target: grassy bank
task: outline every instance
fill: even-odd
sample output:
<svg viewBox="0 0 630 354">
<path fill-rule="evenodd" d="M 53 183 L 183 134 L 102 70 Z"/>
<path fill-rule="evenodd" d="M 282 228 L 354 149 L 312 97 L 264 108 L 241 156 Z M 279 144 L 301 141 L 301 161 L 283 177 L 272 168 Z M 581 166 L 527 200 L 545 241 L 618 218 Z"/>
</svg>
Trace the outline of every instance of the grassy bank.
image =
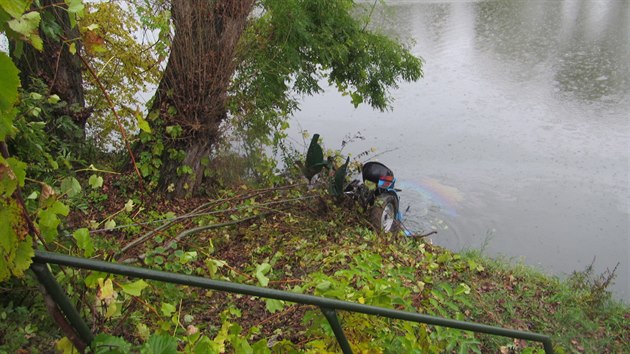
<svg viewBox="0 0 630 354">
<path fill-rule="evenodd" d="M 120 262 L 356 302 L 552 335 L 557 353 L 630 353 L 630 309 L 612 300 L 610 295 L 588 272 L 576 274 L 564 282 L 524 266 L 486 258 L 475 252 L 457 254 L 416 239 L 374 233 L 364 217 L 365 213 L 347 203 L 341 206 L 323 192 L 307 189 L 304 185 L 257 190 L 240 187 L 218 193 L 215 198 L 182 202 L 153 199 L 135 194 L 123 197 L 105 194 L 104 190 L 115 190 L 114 181 L 106 181 L 104 189 L 79 211 L 69 217 L 64 227 L 69 231 L 92 225 L 97 231 L 81 242 L 71 237 L 51 247 L 60 252 L 103 259 L 116 259 Z M 98 336 L 99 348 L 117 348 L 122 352 L 151 352 L 149 348 L 192 353 L 235 352 L 267 353 L 272 352 L 338 352 L 338 346 L 322 314 L 314 307 L 142 281 L 99 273 L 52 268 Z M 443 328 L 341 312 L 341 321 L 355 352 L 417 353 L 470 352 L 532 353 L 542 350 L 537 344 Z M 49 352 L 54 348 L 68 352 L 69 344 L 45 310 L 43 300 L 39 293 L 35 282 L 29 277 L 2 285 L 1 293 L 0 352 Z M 125 248 L 143 236 L 143 242 Z"/>
</svg>

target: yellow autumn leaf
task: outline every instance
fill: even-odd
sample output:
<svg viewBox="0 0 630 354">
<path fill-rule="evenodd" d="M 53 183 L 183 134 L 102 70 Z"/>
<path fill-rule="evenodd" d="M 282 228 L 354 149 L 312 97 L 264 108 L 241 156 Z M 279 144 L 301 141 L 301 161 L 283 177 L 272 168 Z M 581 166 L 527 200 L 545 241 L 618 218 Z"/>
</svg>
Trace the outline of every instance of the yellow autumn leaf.
<svg viewBox="0 0 630 354">
<path fill-rule="evenodd" d="M 104 281 L 102 277 L 98 279 L 99 285 L 99 290 L 97 294 L 97 297 L 101 300 L 109 300 L 114 298 L 114 295 L 113 284 L 110 278 Z"/>
</svg>

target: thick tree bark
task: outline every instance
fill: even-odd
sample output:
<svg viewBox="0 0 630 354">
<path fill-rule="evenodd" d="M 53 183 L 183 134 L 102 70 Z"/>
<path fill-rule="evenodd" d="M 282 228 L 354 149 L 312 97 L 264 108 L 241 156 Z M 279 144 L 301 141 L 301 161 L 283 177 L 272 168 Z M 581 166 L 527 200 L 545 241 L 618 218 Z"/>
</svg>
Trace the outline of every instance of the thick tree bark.
<svg viewBox="0 0 630 354">
<path fill-rule="evenodd" d="M 22 87 L 30 88 L 32 78 L 41 78 L 49 88 L 52 94 L 56 94 L 72 108 L 58 113 L 70 116 L 77 125 L 84 130 L 87 119 L 90 111 L 84 109 L 85 105 L 82 76 L 82 65 L 80 59 L 68 51 L 68 44 L 63 44 L 63 39 L 74 39 L 79 38 L 80 34 L 77 27 L 71 28 L 70 19 L 66 10 L 60 7 L 67 6 L 55 0 L 42 0 L 41 4 L 43 8 L 42 15 L 43 21 L 52 21 L 60 27 L 58 36 L 52 37 L 40 30 L 40 35 L 43 40 L 43 53 L 38 51 L 29 45 L 25 45 L 22 55 L 14 59 L 19 70 Z M 80 42 L 75 40 L 76 49 L 80 51 Z"/>
<path fill-rule="evenodd" d="M 182 129 L 182 135 L 173 139 L 166 138 L 160 184 L 164 187 L 174 186 L 174 197 L 182 197 L 188 194 L 198 194 L 203 181 L 203 170 L 202 159 L 209 157 L 220 134 L 220 124 L 227 117 L 226 100 L 228 87 L 235 69 L 235 54 L 236 46 L 242 34 L 253 6 L 253 0 L 207 0 L 185 1 L 173 0 L 172 5 L 172 18 L 175 29 L 170 55 L 165 71 L 158 88 L 152 111 L 158 111 L 161 123 L 165 126 L 179 125 Z M 169 148 L 185 151 L 183 161 L 171 158 Z M 178 173 L 177 168 L 185 165 L 192 169 L 192 173 Z"/>
</svg>

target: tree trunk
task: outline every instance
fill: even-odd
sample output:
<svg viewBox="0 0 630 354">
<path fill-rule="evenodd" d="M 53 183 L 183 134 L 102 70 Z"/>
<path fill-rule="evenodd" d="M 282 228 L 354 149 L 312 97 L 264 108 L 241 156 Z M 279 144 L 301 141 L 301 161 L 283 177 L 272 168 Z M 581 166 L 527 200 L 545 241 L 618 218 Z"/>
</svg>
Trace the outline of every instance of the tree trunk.
<svg viewBox="0 0 630 354">
<path fill-rule="evenodd" d="M 165 146 L 160 174 L 160 183 L 162 187 L 174 187 L 173 196 L 182 197 L 188 194 L 197 194 L 200 190 L 203 180 L 204 167 L 201 161 L 209 157 L 220 134 L 220 124 L 227 117 L 226 100 L 228 87 L 235 69 L 235 49 L 247 22 L 247 18 L 253 7 L 253 0 L 207 0 L 185 1 L 173 0 L 172 5 L 172 19 L 175 30 L 170 56 L 165 71 L 158 88 L 152 110 L 159 113 L 159 122 L 164 127 L 177 125 L 182 128 L 182 133 L 176 137 L 165 134 Z M 175 149 L 183 152 L 183 159 L 173 158 L 168 149 Z"/>
<path fill-rule="evenodd" d="M 74 39 L 79 38 L 80 34 L 77 27 L 71 28 L 70 19 L 65 9 L 66 5 L 55 0 L 41 0 L 41 8 L 42 22 L 53 23 L 60 27 L 50 26 L 51 30 L 47 32 L 40 30 L 40 35 L 43 41 L 43 52 L 38 51 L 29 45 L 24 45 L 23 53 L 16 58 L 15 46 L 11 45 L 11 51 L 17 66 L 20 71 L 20 76 L 22 87 L 26 88 L 30 87 L 32 78 L 41 78 L 48 87 L 52 95 L 56 94 L 64 101 L 68 103 L 69 107 L 60 113 L 71 117 L 77 126 L 84 131 L 86 122 L 90 112 L 84 109 L 85 103 L 82 82 L 82 65 L 80 60 L 77 56 L 70 53 L 68 49 L 68 43 L 64 44 L 63 39 Z M 80 41 L 74 41 L 77 51 L 80 51 Z M 55 31 L 54 35 L 47 34 Z"/>
</svg>

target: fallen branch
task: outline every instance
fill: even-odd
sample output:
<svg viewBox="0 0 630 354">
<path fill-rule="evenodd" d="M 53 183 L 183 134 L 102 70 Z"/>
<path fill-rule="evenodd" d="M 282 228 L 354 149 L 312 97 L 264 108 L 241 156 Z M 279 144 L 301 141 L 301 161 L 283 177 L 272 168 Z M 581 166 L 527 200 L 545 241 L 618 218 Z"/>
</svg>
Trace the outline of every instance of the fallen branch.
<svg viewBox="0 0 630 354">
<path fill-rule="evenodd" d="M 174 243 L 178 242 L 185 237 L 191 234 L 207 230 L 229 226 L 238 224 L 269 215 L 273 212 L 266 212 L 268 213 L 263 213 L 246 218 L 223 223 L 208 225 L 186 230 L 182 232 L 173 239 L 169 243 L 165 248 L 170 248 Z"/>
<path fill-rule="evenodd" d="M 235 211 L 240 209 L 249 208 L 247 207 L 235 208 L 205 213 L 198 213 L 202 210 L 212 205 L 230 200 L 247 199 L 265 192 L 274 190 L 270 188 L 270 189 L 242 197 L 235 197 L 206 203 L 199 206 L 189 213 L 183 215 L 169 220 L 161 226 L 145 234 L 129 243 L 117 252 L 114 257 L 115 259 L 120 260 L 125 252 L 134 247 L 144 242 L 158 233 L 167 229 L 181 220 L 188 219 L 199 216 L 214 214 L 224 213 L 228 211 Z M 307 199 L 316 197 L 314 196 L 307 196 L 298 198 L 279 200 L 255 206 L 262 208 L 272 205 L 279 204 Z M 296 185 L 286 186 L 289 187 L 293 187 Z M 193 231 L 197 229 L 189 229 Z M 180 237 L 181 234 L 177 236 Z"/>
<path fill-rule="evenodd" d="M 432 231 L 426 234 L 412 234 L 407 237 L 419 238 L 422 238 L 427 237 L 432 235 L 437 234 L 437 231 Z"/>
<path fill-rule="evenodd" d="M 167 249 L 180 240 L 189 235 L 206 230 L 224 227 L 234 225 L 245 222 L 265 216 L 272 214 L 272 212 L 268 212 L 252 216 L 247 218 L 223 223 L 208 225 L 191 229 L 186 230 L 182 232 L 170 241 L 165 247 Z M 135 258 L 130 258 L 123 261 L 125 263 L 131 263 L 135 262 L 139 259 L 143 259 L 146 257 L 146 253 L 144 253 Z"/>
</svg>

